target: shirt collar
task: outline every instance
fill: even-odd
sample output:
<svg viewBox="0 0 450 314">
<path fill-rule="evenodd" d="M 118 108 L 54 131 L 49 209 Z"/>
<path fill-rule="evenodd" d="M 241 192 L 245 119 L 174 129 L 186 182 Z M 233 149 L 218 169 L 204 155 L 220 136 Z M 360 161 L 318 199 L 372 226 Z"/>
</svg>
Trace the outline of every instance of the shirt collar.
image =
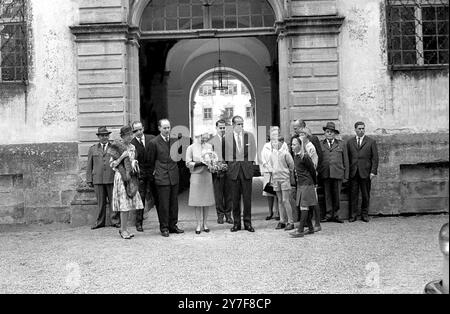
<svg viewBox="0 0 450 314">
<path fill-rule="evenodd" d="M 362 142 L 363 138 L 364 140 L 365 135 L 364 135 L 361 137 L 356 136 L 357 141 L 358 139 L 359 138 L 360 138 Z"/>
</svg>

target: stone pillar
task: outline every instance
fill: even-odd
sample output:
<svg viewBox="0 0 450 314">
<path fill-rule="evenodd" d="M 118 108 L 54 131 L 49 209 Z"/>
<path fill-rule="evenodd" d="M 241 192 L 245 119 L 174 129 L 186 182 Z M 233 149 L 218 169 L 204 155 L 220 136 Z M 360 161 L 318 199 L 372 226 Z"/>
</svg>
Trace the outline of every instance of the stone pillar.
<svg viewBox="0 0 450 314">
<path fill-rule="evenodd" d="M 335 1 L 290 1 L 290 16 L 278 25 L 280 37 L 279 46 L 280 70 L 280 99 L 281 125 L 290 125 L 290 122 L 296 119 L 304 119 L 314 134 L 323 134 L 322 126 L 328 121 L 334 121 L 339 128 L 339 89 L 338 40 L 339 30 L 344 18 L 337 16 Z M 287 58 L 287 74 L 284 73 L 286 60 Z M 287 88 L 283 88 L 284 83 L 287 79 Z"/>
</svg>

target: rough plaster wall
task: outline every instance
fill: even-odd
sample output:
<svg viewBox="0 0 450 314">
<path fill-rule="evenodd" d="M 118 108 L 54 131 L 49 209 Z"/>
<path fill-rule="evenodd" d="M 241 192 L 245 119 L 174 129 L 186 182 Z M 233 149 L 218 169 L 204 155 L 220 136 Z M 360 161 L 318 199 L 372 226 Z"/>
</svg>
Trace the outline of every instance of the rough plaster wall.
<svg viewBox="0 0 450 314">
<path fill-rule="evenodd" d="M 0 86 L 0 90 L 8 90 L 8 93 L 0 98 L 0 115 L 2 122 L 0 126 L 0 144 L 59 142 L 77 141 L 77 104 L 75 44 L 69 26 L 78 24 L 78 0 L 28 0 L 30 24 L 30 61 L 28 95 L 26 102 L 23 88 L 15 88 Z"/>
<path fill-rule="evenodd" d="M 342 129 L 344 133 L 353 133 L 353 124 L 360 119 L 366 122 L 366 128 L 368 133 L 388 134 L 448 131 L 448 96 L 448 72 L 437 71 L 397 72 L 391 76 L 387 69 L 386 38 L 384 0 L 337 0 L 338 14 L 345 17 L 340 36 L 339 56 L 340 60 L 340 97 Z"/>
</svg>

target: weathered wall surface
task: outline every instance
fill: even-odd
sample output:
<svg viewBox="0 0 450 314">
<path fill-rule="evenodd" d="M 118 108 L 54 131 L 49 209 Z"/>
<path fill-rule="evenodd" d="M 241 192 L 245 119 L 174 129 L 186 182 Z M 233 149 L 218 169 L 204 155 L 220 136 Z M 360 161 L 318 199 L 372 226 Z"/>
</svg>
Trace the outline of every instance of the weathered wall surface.
<svg viewBox="0 0 450 314">
<path fill-rule="evenodd" d="M 76 188 L 79 182 L 78 171 L 78 148 L 76 143 L 49 143 L 45 144 L 13 145 L 0 145 L 0 224 L 10 223 L 57 222 L 70 222 L 70 204 L 76 192 Z"/>
<path fill-rule="evenodd" d="M 75 46 L 69 27 L 78 23 L 78 1 L 68 0 L 27 0 L 29 15 L 29 44 L 30 50 L 29 85 L 25 94 L 25 86 L 18 84 L 0 83 L 0 116 L 2 121 L 0 125 L 0 145 L 5 144 L 59 142 L 77 141 L 77 98 Z"/>
<path fill-rule="evenodd" d="M 385 18 L 384 0 L 337 0 L 337 6 L 338 14 L 345 17 L 339 40 L 340 88 L 340 118 L 343 132 L 348 134 L 353 132 L 353 126 L 355 122 L 361 120 L 366 122 L 366 128 L 369 133 L 389 134 L 446 131 L 448 134 L 449 94 L 448 84 L 449 80 L 448 70 L 406 71 L 389 73 L 387 65 Z"/>
</svg>

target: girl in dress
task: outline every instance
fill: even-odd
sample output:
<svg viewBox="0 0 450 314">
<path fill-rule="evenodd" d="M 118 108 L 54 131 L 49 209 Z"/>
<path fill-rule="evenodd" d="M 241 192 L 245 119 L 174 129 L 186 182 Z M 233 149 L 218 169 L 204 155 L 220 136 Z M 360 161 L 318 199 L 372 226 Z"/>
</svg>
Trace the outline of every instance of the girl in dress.
<svg viewBox="0 0 450 314">
<path fill-rule="evenodd" d="M 120 133 L 122 143 L 128 148 L 118 159 L 111 158 L 110 166 L 115 171 L 113 193 L 113 211 L 120 212 L 121 222 L 119 233 L 123 239 L 130 239 L 135 236 L 127 231 L 128 216 L 130 211 L 144 208 L 139 192 L 137 193 L 131 198 L 128 196 L 122 176 L 118 169 L 118 167 L 122 160 L 128 157 L 130 160 L 133 171 L 138 171 L 138 163 L 136 159 L 136 149 L 131 143 L 133 136 L 133 132 L 131 126 L 125 126 L 121 128 Z"/>
<path fill-rule="evenodd" d="M 306 234 L 314 234 L 314 227 L 312 223 L 312 211 L 311 206 L 318 205 L 317 195 L 315 190 L 315 186 L 317 182 L 316 171 L 312 160 L 306 150 L 305 143 L 297 136 L 292 137 L 292 149 L 294 156 L 294 160 L 297 183 L 297 196 L 296 203 L 300 208 L 301 213 L 300 224 L 297 230 L 290 234 L 293 237 L 302 237 L 305 235 L 303 227 L 308 226 L 308 231 Z"/>
</svg>

